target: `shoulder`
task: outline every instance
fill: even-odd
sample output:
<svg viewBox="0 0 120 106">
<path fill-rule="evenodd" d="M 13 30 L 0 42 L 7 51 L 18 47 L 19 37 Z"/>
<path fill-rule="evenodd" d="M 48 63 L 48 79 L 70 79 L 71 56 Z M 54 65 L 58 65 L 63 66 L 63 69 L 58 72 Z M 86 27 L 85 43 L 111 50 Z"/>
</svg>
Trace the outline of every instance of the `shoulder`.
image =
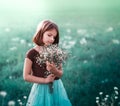
<svg viewBox="0 0 120 106">
<path fill-rule="evenodd" d="M 34 56 L 39 53 L 33 48 L 29 49 L 26 53 L 26 58 L 29 58 L 32 62 L 34 57 Z"/>
<path fill-rule="evenodd" d="M 34 50 L 36 49 L 33 48 L 29 49 L 26 53 L 26 55 L 31 54 L 32 54 L 36 51 Z"/>
</svg>

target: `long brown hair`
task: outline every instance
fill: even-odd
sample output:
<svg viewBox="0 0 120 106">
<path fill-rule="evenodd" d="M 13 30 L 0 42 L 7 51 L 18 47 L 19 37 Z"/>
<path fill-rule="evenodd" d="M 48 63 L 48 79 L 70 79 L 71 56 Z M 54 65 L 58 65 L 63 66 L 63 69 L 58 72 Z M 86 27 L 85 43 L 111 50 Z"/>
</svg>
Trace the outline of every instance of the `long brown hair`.
<svg viewBox="0 0 120 106">
<path fill-rule="evenodd" d="M 59 33 L 58 26 L 56 24 L 49 20 L 45 20 L 41 22 L 40 23 L 37 28 L 37 30 L 34 36 L 33 37 L 33 42 L 36 44 L 40 46 L 44 45 L 43 40 L 42 42 L 43 36 L 43 34 L 47 31 L 53 29 L 55 29 L 57 32 L 57 36 L 56 36 L 54 41 L 53 44 L 58 44 L 59 42 Z"/>
</svg>

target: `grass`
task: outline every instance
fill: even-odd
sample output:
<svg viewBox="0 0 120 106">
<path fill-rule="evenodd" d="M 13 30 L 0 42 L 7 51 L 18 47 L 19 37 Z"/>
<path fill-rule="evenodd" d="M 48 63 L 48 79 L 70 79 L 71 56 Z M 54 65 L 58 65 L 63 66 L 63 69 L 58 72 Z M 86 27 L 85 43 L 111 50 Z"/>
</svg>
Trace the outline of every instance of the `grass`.
<svg viewBox="0 0 120 106">
<path fill-rule="evenodd" d="M 60 30 L 60 45 L 69 51 L 72 55 L 68 60 L 63 66 L 64 71 L 64 75 L 62 78 L 65 87 L 69 97 L 73 105 L 74 106 L 95 106 L 95 98 L 99 91 L 109 91 L 112 87 L 116 86 L 120 89 L 119 82 L 120 82 L 119 78 L 120 74 L 119 70 L 120 66 L 120 50 L 119 52 L 120 46 L 120 35 L 119 37 L 120 31 L 119 32 L 120 25 L 119 18 L 116 17 L 116 14 L 111 17 L 107 16 L 81 15 L 74 14 L 69 17 L 63 14 L 59 14 L 55 17 L 49 16 L 50 19 L 55 20 L 59 26 Z M 0 71 L 1 75 L 0 80 L 0 91 L 5 91 L 7 94 L 4 99 L 4 103 L 7 104 L 11 100 L 15 101 L 16 105 L 20 106 L 19 105 L 24 102 L 24 96 L 28 96 L 31 86 L 31 84 L 24 81 L 22 77 L 23 64 L 25 56 L 26 51 L 33 46 L 31 39 L 36 29 L 37 24 L 38 20 L 36 17 L 36 21 L 32 23 L 29 19 L 26 22 L 22 20 L 20 24 L 17 20 L 15 24 L 6 25 L 8 24 L 3 24 L 0 28 Z M 2 99 L 2 95 L 0 98 L 0 104 Z"/>
</svg>

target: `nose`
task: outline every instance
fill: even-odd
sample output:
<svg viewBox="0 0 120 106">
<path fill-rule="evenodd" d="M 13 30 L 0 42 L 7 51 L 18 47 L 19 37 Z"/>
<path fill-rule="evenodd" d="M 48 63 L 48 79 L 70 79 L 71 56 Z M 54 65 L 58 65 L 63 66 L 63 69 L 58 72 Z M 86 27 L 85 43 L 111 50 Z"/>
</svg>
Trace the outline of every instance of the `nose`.
<svg viewBox="0 0 120 106">
<path fill-rule="evenodd" d="M 51 42 L 55 41 L 54 40 L 54 37 L 51 37 Z"/>
</svg>

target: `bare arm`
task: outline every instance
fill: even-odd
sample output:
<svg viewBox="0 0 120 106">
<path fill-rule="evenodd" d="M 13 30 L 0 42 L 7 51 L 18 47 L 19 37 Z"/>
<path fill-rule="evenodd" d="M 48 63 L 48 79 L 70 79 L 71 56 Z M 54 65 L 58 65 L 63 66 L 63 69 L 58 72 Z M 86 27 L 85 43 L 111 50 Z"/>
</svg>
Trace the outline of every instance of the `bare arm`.
<svg viewBox="0 0 120 106">
<path fill-rule="evenodd" d="M 52 75 L 50 75 L 46 78 L 38 77 L 34 76 L 30 73 L 32 73 L 32 61 L 30 59 L 26 58 L 25 58 L 23 72 L 23 76 L 24 80 L 29 81 L 27 82 L 40 83 L 47 83 L 55 81 L 54 80 L 54 76 Z"/>
</svg>

